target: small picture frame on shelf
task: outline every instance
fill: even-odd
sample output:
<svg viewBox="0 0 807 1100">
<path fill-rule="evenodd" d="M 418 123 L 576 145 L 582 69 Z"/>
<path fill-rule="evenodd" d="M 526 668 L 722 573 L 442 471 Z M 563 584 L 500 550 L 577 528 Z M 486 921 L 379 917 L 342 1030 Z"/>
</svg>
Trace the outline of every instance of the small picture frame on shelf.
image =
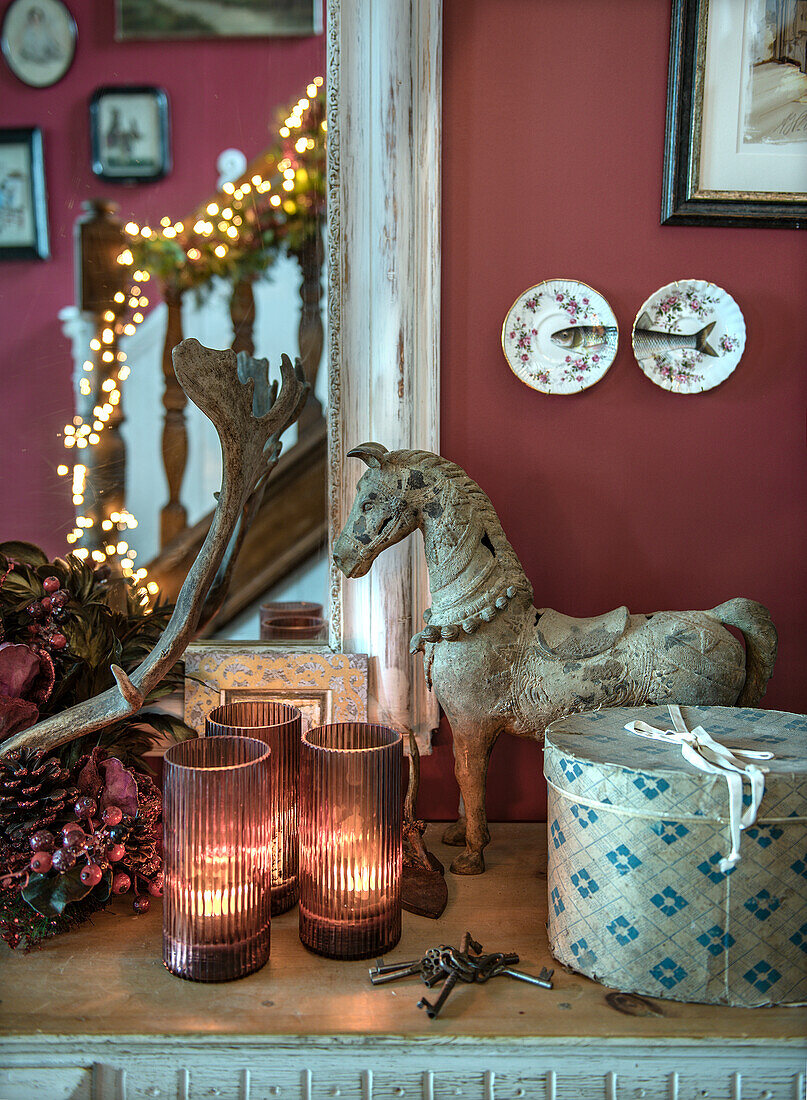
<svg viewBox="0 0 807 1100">
<path fill-rule="evenodd" d="M 368 659 L 366 655 L 335 653 L 326 647 L 308 650 L 259 642 L 211 642 L 192 643 L 185 652 L 185 685 L 184 718 L 186 723 L 203 735 L 205 730 L 205 718 L 214 708 L 228 703 L 248 701 L 278 701 L 300 708 L 303 732 L 314 726 L 336 722 L 366 721 L 367 715 Z"/>
<path fill-rule="evenodd" d="M 103 86 L 95 91 L 90 102 L 92 170 L 96 176 L 110 183 L 135 184 L 160 180 L 171 170 L 168 98 L 164 89 L 151 86 Z"/>
<path fill-rule="evenodd" d="M 42 136 L 39 128 L 0 128 L 0 259 L 48 259 L 50 255 L 48 231 Z"/>
</svg>

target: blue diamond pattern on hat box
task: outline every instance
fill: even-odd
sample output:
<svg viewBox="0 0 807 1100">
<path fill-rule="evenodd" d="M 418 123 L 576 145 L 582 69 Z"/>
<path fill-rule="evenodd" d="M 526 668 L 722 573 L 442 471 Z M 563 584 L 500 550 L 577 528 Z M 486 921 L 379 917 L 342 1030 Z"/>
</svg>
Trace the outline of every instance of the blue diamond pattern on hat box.
<svg viewBox="0 0 807 1100">
<path fill-rule="evenodd" d="M 553 954 L 563 964 L 618 990 L 677 1000 L 748 1006 L 807 1002 L 807 718 L 781 712 L 729 707 L 682 706 L 688 729 L 700 726 L 730 749 L 771 750 L 775 758 L 766 762 L 765 792 L 756 821 L 741 832 L 740 862 L 726 873 L 719 868 L 731 849 L 726 779 L 693 767 L 676 747 L 625 731 L 625 723 L 639 719 L 664 730 L 672 727 L 666 706 L 641 708 L 616 708 L 568 716 L 552 724 L 546 732 L 544 767 L 549 786 L 548 845 L 549 936 Z M 749 805 L 749 783 L 744 783 L 744 804 Z"/>
</svg>

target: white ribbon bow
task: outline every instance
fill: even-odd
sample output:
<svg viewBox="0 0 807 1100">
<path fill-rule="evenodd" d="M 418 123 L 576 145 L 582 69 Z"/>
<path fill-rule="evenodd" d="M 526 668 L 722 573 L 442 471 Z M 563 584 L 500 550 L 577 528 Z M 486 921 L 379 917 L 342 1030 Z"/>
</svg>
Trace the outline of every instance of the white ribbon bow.
<svg viewBox="0 0 807 1100">
<path fill-rule="evenodd" d="M 719 868 L 724 874 L 734 868 L 740 860 L 740 839 L 742 830 L 754 824 L 764 794 L 766 769 L 745 761 L 773 759 L 774 754 L 768 751 L 732 750 L 713 739 L 703 727 L 699 726 L 689 732 L 679 705 L 669 705 L 668 710 L 674 728 L 665 730 L 656 728 L 641 720 L 630 721 L 624 728 L 628 731 L 642 736 L 680 746 L 683 757 L 691 764 L 705 772 L 720 775 L 725 779 L 728 787 L 731 850 L 728 856 L 720 861 Z M 748 778 L 751 789 L 751 803 L 743 813 L 742 806 L 743 778 Z"/>
</svg>

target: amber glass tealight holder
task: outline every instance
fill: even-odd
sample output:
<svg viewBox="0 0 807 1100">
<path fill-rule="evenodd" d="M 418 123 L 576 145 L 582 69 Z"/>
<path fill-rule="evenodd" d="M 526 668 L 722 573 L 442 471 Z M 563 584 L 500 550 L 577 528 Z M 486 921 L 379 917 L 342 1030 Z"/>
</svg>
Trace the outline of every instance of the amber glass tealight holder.
<svg viewBox="0 0 807 1100">
<path fill-rule="evenodd" d="M 164 826 L 163 959 L 168 970 L 184 979 L 207 982 L 238 979 L 262 967 L 269 958 L 271 909 L 270 864 L 271 821 L 270 816 L 270 747 L 264 742 L 250 737 L 202 737 L 171 746 L 164 756 L 163 822 Z"/>
<path fill-rule="evenodd" d="M 260 640 L 266 640 L 266 631 L 269 621 L 287 617 L 298 617 L 296 616 L 319 618 L 323 618 L 323 604 L 307 601 L 271 601 L 260 606 Z"/>
<path fill-rule="evenodd" d="M 296 905 L 299 896 L 298 875 L 298 797 L 302 717 L 299 708 L 274 700 L 249 700 L 225 704 L 213 710 L 206 719 L 206 736 L 242 736 L 256 738 L 267 743 L 271 750 L 270 816 L 272 837 L 271 850 L 271 874 L 272 916 L 282 913 Z"/>
<path fill-rule="evenodd" d="M 283 641 L 293 644 L 300 644 L 306 642 L 320 642 L 326 640 L 327 632 L 327 621 L 320 617 L 304 615 L 288 615 L 279 617 L 272 617 L 262 620 L 261 631 L 261 640 L 272 641 Z"/>
<path fill-rule="evenodd" d="M 311 728 L 302 737 L 300 800 L 300 938 L 306 947 L 330 958 L 357 959 L 384 954 L 396 945 L 401 935 L 402 793 L 403 735 L 384 726 L 362 723 L 340 723 Z"/>
</svg>

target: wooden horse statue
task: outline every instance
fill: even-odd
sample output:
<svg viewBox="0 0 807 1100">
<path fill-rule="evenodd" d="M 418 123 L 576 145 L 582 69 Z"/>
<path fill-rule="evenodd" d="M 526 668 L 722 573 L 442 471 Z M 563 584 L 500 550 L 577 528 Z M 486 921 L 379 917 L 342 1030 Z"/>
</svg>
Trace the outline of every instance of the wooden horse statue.
<svg viewBox="0 0 807 1100">
<path fill-rule="evenodd" d="M 459 820 L 443 835 L 446 843 L 466 846 L 450 866 L 456 874 L 476 874 L 484 871 L 483 849 L 489 841 L 485 810 L 486 771 L 491 750 L 501 731 L 537 739 L 552 720 L 569 713 L 605 707 L 668 703 L 755 706 L 763 695 L 774 665 L 778 637 L 767 610 L 755 602 L 739 597 L 710 610 L 631 615 L 625 606 L 593 618 L 576 619 L 533 604 L 533 591 L 486 495 L 459 466 L 427 451 L 388 451 L 379 443 L 366 443 L 349 452 L 370 467 L 360 480 L 351 513 L 334 546 L 334 561 L 347 577 L 365 576 L 378 554 L 419 528 L 423 534 L 432 598 L 425 629 L 412 639 L 412 651 L 422 650 L 426 676 L 452 726 L 456 774 L 462 797 Z M 745 639 L 745 649 L 722 623 L 740 629 Z"/>
</svg>

